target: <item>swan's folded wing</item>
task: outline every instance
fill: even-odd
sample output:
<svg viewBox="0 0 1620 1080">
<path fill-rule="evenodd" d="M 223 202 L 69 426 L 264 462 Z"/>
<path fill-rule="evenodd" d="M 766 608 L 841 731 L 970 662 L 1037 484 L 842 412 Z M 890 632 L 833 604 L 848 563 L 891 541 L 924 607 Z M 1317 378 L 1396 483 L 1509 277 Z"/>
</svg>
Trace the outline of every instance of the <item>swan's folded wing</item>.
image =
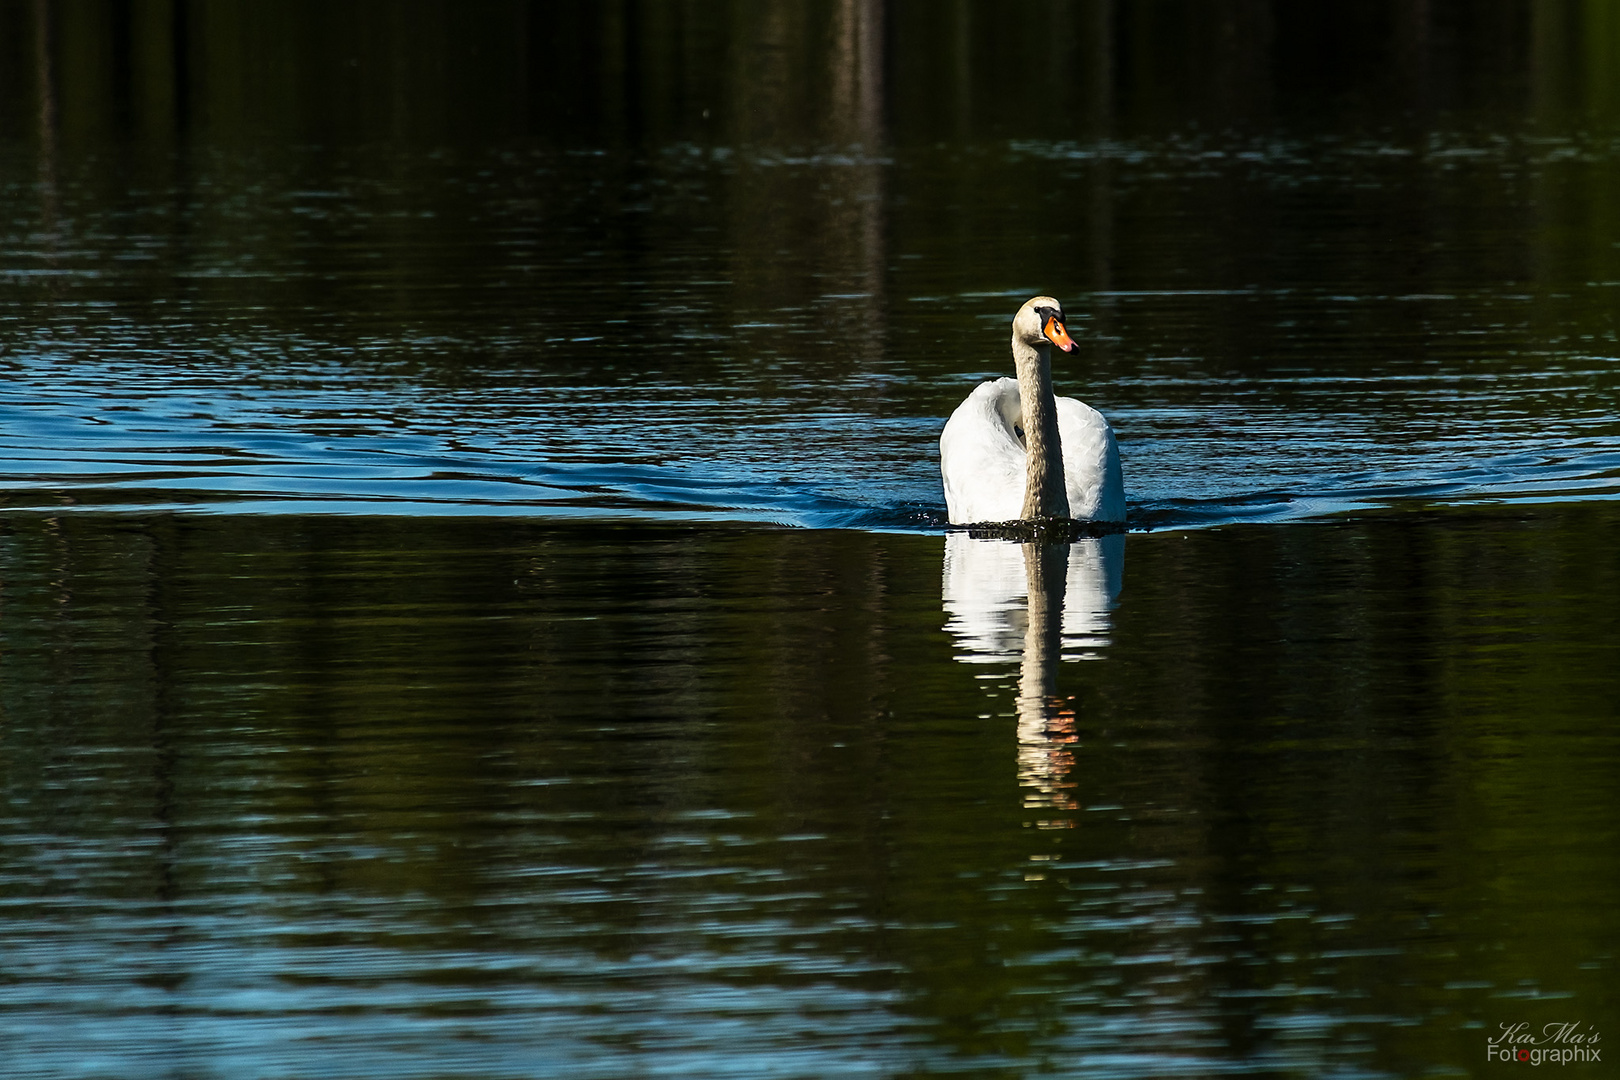
<svg viewBox="0 0 1620 1080">
<path fill-rule="evenodd" d="M 1077 519 L 1105 522 L 1124 522 L 1126 517 L 1121 463 L 1114 435 L 1106 420 L 1098 411 L 1075 399 L 1060 397 L 1056 399 L 1060 441 L 1062 445 L 1066 485 L 1071 516 Z"/>
<path fill-rule="evenodd" d="M 1004 378 L 982 384 L 962 402 L 949 418 L 940 439 L 941 467 L 950 521 L 955 524 L 1017 520 L 1021 514 L 1026 473 L 1025 451 L 1006 420 L 1009 392 L 1012 396 L 1010 415 L 1018 416 L 1016 380 Z"/>
</svg>

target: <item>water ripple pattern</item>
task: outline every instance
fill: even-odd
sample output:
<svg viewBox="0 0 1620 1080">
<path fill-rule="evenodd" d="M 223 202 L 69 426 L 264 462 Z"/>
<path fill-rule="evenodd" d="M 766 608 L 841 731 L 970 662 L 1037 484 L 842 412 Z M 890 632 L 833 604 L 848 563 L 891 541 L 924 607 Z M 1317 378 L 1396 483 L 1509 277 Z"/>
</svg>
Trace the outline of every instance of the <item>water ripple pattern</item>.
<svg viewBox="0 0 1620 1080">
<path fill-rule="evenodd" d="M 1619 362 L 1612 311 L 1620 274 L 1613 245 L 1571 254 L 1532 212 L 1528 187 L 1614 180 L 1615 146 L 1598 140 L 1432 137 L 1418 144 L 1225 137 L 899 149 L 882 156 L 685 146 L 616 155 L 508 149 L 486 151 L 192 152 L 188 188 L 162 187 L 133 204 L 107 200 L 94 160 L 65 161 L 48 185 L 9 158 L 0 426 L 0 496 L 9 509 L 492 514 L 929 530 L 944 525 L 935 442 L 944 417 L 978 380 L 1007 372 L 1006 320 L 1036 290 L 1060 293 L 1084 350 L 1055 371 L 1058 387 L 1101 408 L 1120 433 L 1133 526 L 1152 528 L 1315 517 L 1374 505 L 1613 498 L 1620 487 Z M 1422 185 L 1464 188 L 1477 223 L 1437 225 L 1406 212 L 1402 194 Z M 1021 253 L 1019 225 L 1034 203 L 1054 203 L 1060 243 Z M 956 174 L 988 196 L 974 202 L 935 181 Z"/>
</svg>

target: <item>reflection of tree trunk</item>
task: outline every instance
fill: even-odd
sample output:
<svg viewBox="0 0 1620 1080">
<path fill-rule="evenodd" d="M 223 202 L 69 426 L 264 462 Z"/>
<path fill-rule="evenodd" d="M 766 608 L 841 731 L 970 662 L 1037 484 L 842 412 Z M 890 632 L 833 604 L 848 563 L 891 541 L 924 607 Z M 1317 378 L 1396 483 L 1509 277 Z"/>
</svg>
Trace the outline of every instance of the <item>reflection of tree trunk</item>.
<svg viewBox="0 0 1620 1080">
<path fill-rule="evenodd" d="M 886 306 L 883 293 L 887 266 L 884 165 L 873 159 L 884 142 L 883 0 L 839 0 L 829 9 L 785 2 L 747 10 L 734 91 L 740 140 L 773 154 L 813 149 L 782 142 L 785 137 L 802 138 L 804 111 L 814 108 L 820 120 L 813 137 L 826 140 L 838 152 L 808 164 L 755 166 L 738 187 L 731 219 L 736 228 L 735 261 L 736 300 L 741 318 L 780 318 L 769 313 L 788 307 L 817 307 L 817 323 L 823 331 L 834 328 L 844 340 L 841 351 L 857 369 L 871 369 L 883 356 Z M 826 84 L 794 67 L 808 56 L 811 72 L 826 72 Z M 807 88 L 823 85 L 827 96 L 819 99 Z M 860 148 L 852 162 L 843 151 Z"/>
<path fill-rule="evenodd" d="M 972 42 L 971 9 L 968 0 L 956 0 L 954 11 L 954 25 L 953 42 L 955 54 L 955 75 L 956 99 L 955 103 L 956 125 L 955 135 L 959 141 L 966 143 L 971 139 L 972 117 Z"/>
<path fill-rule="evenodd" d="M 35 62 L 38 103 L 37 121 L 38 131 L 38 164 L 41 210 L 47 236 L 54 231 L 55 201 L 57 109 L 53 60 L 51 0 L 34 0 L 35 35 Z"/>
<path fill-rule="evenodd" d="M 1560 127 L 1576 103 L 1574 70 L 1578 61 L 1576 46 L 1581 32 L 1576 12 L 1572 4 L 1548 1 L 1532 8 L 1529 55 L 1530 110 L 1535 121 L 1550 128 Z M 1529 169 L 1531 197 L 1526 200 L 1526 274 L 1536 285 L 1545 286 L 1553 280 L 1558 253 L 1553 237 L 1558 235 L 1556 208 L 1565 192 L 1547 169 Z"/>
<path fill-rule="evenodd" d="M 862 77 L 858 108 L 863 146 L 874 151 L 883 141 L 884 88 L 883 81 L 883 61 L 885 46 L 883 34 L 885 14 L 881 0 L 861 0 L 859 7 L 861 38 L 861 67 Z"/>
<path fill-rule="evenodd" d="M 883 108 L 883 20 L 882 0 L 839 0 L 836 11 L 832 65 L 832 94 L 831 111 L 834 140 L 845 145 L 861 145 L 870 151 L 881 145 Z"/>
<path fill-rule="evenodd" d="M 1113 109 L 1114 69 L 1114 51 L 1113 47 L 1114 25 L 1111 0 L 1090 0 L 1085 9 L 1083 37 L 1085 41 L 1084 62 L 1086 66 L 1086 99 L 1090 104 L 1090 125 L 1095 138 L 1105 138 L 1110 133 Z"/>
<path fill-rule="evenodd" d="M 1075 763 L 1067 744 L 1073 740 L 1073 713 L 1056 707 L 1051 700 L 1056 688 L 1056 671 L 1061 652 L 1061 632 L 1070 545 L 1033 543 L 1022 545 L 1028 589 L 1028 608 L 1018 696 L 1018 767 L 1020 784 L 1026 788 L 1024 807 L 1071 810 L 1078 806 L 1068 791 L 1075 785 L 1068 779 Z"/>
<path fill-rule="evenodd" d="M 1430 14 L 1428 0 L 1413 0 L 1396 8 L 1395 53 L 1404 93 L 1415 129 L 1421 131 L 1427 130 L 1428 116 L 1431 104 L 1430 78 Z"/>
<path fill-rule="evenodd" d="M 173 0 L 171 19 L 171 44 L 173 91 L 173 123 L 176 136 L 182 139 L 189 133 L 191 105 L 190 52 L 190 21 L 189 0 Z"/>
<path fill-rule="evenodd" d="M 34 0 L 35 37 L 34 44 L 38 104 L 37 119 L 37 186 L 41 237 L 39 254 L 47 265 L 55 265 L 58 247 L 57 150 L 59 121 L 56 88 L 57 75 L 54 60 L 53 5 L 51 0 Z M 54 293 L 64 287 L 60 281 L 51 279 L 45 288 Z"/>
<path fill-rule="evenodd" d="M 883 0 L 838 0 L 836 46 L 832 59 L 834 76 L 833 119 L 835 138 L 843 145 L 860 147 L 865 158 L 876 154 L 883 144 Z M 882 166 L 868 160 L 841 171 L 841 199 L 853 220 L 843 226 L 856 243 L 842 261 L 849 292 L 864 294 L 851 311 L 849 320 L 851 344 L 867 368 L 875 366 L 882 358 L 885 305 L 883 301 L 886 254 L 883 223 L 884 191 Z"/>
<path fill-rule="evenodd" d="M 1088 76 L 1087 99 L 1090 103 L 1090 125 L 1093 137 L 1098 143 L 1108 139 L 1112 131 L 1114 74 L 1112 4 L 1107 0 L 1093 0 L 1085 9 L 1086 16 L 1084 60 Z M 1089 289 L 1094 295 L 1110 290 L 1113 237 L 1112 160 L 1104 155 L 1094 159 L 1089 186 Z M 1112 318 L 1113 300 L 1094 299 L 1092 306 L 1094 340 L 1093 347 L 1100 350 L 1113 333 Z"/>
<path fill-rule="evenodd" d="M 1573 97 L 1574 43 L 1578 38 L 1577 22 L 1571 4 L 1548 2 L 1533 5 L 1530 18 L 1529 73 L 1531 113 L 1536 121 L 1550 126 L 1559 123 L 1570 108 Z"/>
<path fill-rule="evenodd" d="M 757 8 L 744 7 L 740 30 L 742 47 L 736 50 L 736 75 L 733 87 L 734 111 L 738 141 L 745 145 L 774 142 L 780 128 L 790 127 L 792 94 L 797 82 L 792 77 L 793 44 L 804 36 L 790 17 L 800 13 L 797 6 L 785 3 L 770 3 Z"/>
</svg>

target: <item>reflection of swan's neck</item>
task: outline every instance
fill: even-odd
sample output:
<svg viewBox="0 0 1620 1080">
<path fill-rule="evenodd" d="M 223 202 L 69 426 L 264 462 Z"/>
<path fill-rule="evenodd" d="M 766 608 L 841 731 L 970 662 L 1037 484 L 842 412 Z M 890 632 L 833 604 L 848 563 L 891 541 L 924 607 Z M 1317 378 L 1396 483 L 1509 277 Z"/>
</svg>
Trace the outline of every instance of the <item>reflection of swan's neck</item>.
<svg viewBox="0 0 1620 1080">
<path fill-rule="evenodd" d="M 1023 520 L 1070 516 L 1057 422 L 1055 399 L 1051 380 L 1049 347 L 1028 345 L 1015 333 L 1012 340 L 1012 348 L 1019 389 L 1027 457 L 1026 489 L 1021 514 Z"/>
<path fill-rule="evenodd" d="M 1069 551 L 1069 544 L 1022 544 L 1028 588 L 1027 619 L 1017 704 L 1019 783 L 1027 788 L 1023 804 L 1028 808 L 1074 809 L 1076 804 L 1068 790 L 1075 785 L 1068 778 L 1073 766 L 1073 754 L 1065 744 L 1073 741 L 1072 730 L 1067 738 L 1053 729 L 1062 714 L 1053 701 L 1061 644 L 1061 628 Z"/>
<path fill-rule="evenodd" d="M 1046 698 L 1054 692 L 1061 645 L 1061 623 L 1064 604 L 1069 546 L 1065 544 L 1026 543 L 1022 545 L 1028 589 L 1027 619 L 1020 677 L 1019 710 L 1022 717 L 1028 709 L 1043 713 Z"/>
</svg>

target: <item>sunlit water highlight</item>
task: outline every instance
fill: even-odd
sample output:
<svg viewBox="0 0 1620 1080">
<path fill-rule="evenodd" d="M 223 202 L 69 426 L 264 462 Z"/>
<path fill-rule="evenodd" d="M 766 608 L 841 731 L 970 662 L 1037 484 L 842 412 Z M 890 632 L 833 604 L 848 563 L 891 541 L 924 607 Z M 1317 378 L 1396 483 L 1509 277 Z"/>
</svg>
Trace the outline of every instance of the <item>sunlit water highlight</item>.
<svg viewBox="0 0 1620 1080">
<path fill-rule="evenodd" d="M 511 387 L 426 388 L 404 379 L 302 367 L 284 377 L 204 361 L 189 366 L 181 382 L 167 365 L 101 362 L 71 355 L 14 360 L 0 402 L 0 451 L 6 502 L 11 508 L 196 509 L 245 512 L 484 513 L 668 520 L 756 520 L 811 527 L 931 528 L 944 523 L 937 471 L 938 417 L 896 415 L 919 391 L 823 386 L 773 398 L 750 398 L 748 383 L 707 388 L 514 380 Z M 1173 374 L 1178 361 L 1148 362 L 1159 374 L 1089 387 L 1084 393 L 1108 412 L 1125 449 L 1132 524 L 1147 527 L 1303 518 L 1401 502 L 1548 501 L 1615 496 L 1620 485 L 1620 426 L 1601 400 L 1620 360 L 1587 356 L 1547 370 L 1339 378 L 1283 373 L 1247 378 Z M 816 390 L 848 398 L 830 403 L 808 396 Z M 984 332 L 984 352 L 996 352 L 998 336 Z M 956 385 L 973 386 L 974 372 L 963 372 Z"/>
<path fill-rule="evenodd" d="M 1180 259 L 1170 277 L 1255 275 L 1240 284 L 1128 289 L 1087 286 L 1088 269 L 1061 261 L 1097 242 L 1084 208 L 1052 249 L 1030 253 L 1053 264 L 1012 288 L 937 290 L 995 248 L 964 249 L 908 233 L 903 212 L 865 242 L 820 237 L 792 263 L 726 235 L 710 207 L 748 169 L 808 194 L 818 229 L 838 229 L 844 200 L 874 184 L 904 205 L 930 194 L 920 179 L 959 156 L 921 149 L 878 158 L 756 156 L 706 151 L 608 165 L 637 173 L 647 194 L 628 223 L 655 245 L 631 274 L 581 244 L 603 163 L 553 153 L 411 158 L 395 165 L 447 186 L 424 206 L 419 188 L 381 188 L 363 155 L 313 189 L 298 155 L 262 162 L 249 198 L 161 193 L 156 210 L 108 211 L 67 172 L 45 197 L 35 181 L 11 185 L 10 285 L 15 303 L 0 401 L 0 483 L 11 508 L 190 509 L 247 512 L 469 513 L 923 529 L 943 524 L 936 441 L 944 417 L 977 380 L 1006 372 L 1005 322 L 1026 293 L 1060 292 L 1084 350 L 1057 373 L 1059 388 L 1101 408 L 1121 437 L 1132 525 L 1154 527 L 1305 518 L 1394 503 L 1613 498 L 1620 475 L 1619 362 L 1611 313 L 1620 280 L 1484 280 L 1538 241 L 1520 228 L 1400 239 L 1417 258 L 1441 265 L 1392 291 L 1375 253 L 1394 205 L 1349 221 L 1330 254 L 1288 232 L 1291 213 L 1321 229 L 1363 183 L 1466 182 L 1507 205 L 1571 170 L 1611 175 L 1612 146 L 1551 140 L 1446 145 L 1015 144 L 968 155 L 976 168 L 1086 196 L 1105 167 L 1137 260 Z M 1215 235 L 1186 244 L 1184 211 L 1132 210 L 1132 193 L 1184 185 L 1230 203 L 1233 189 L 1272 190 L 1285 204 L 1263 223 L 1282 252 L 1248 266 Z M 183 235 L 219 213 L 241 230 L 288 229 L 288 241 L 255 258 Z M 803 302 L 757 306 L 761 273 L 803 277 Z M 217 187 L 242 182 L 234 159 L 203 160 Z"/>
</svg>

